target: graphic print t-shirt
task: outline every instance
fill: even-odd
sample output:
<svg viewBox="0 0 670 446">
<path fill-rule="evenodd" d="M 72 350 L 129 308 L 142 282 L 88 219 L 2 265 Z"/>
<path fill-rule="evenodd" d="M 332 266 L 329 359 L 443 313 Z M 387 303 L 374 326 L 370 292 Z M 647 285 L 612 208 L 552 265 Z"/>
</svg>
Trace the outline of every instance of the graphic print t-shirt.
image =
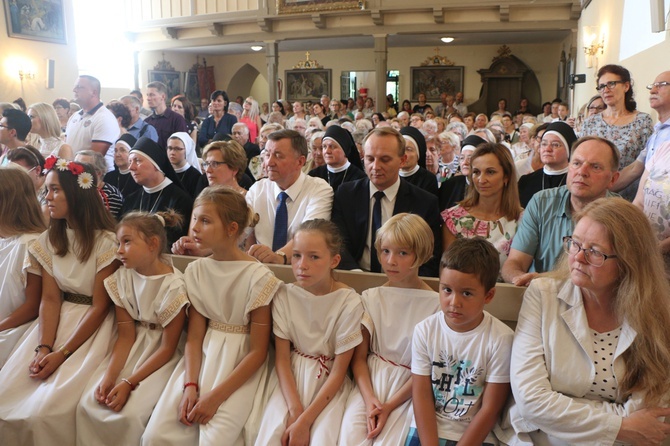
<svg viewBox="0 0 670 446">
<path fill-rule="evenodd" d="M 431 377 L 439 437 L 455 441 L 459 440 L 478 411 L 481 406 L 481 396 L 487 382 L 494 383 L 510 383 L 510 359 L 513 336 L 512 330 L 499 320 L 484 311 L 484 318 L 478 327 L 468 332 L 462 333 L 451 330 L 445 321 L 444 313 L 439 312 L 426 319 L 416 326 L 413 337 L 412 364 L 412 373 Z M 495 443 L 495 437 L 490 432 L 485 441 Z"/>
</svg>

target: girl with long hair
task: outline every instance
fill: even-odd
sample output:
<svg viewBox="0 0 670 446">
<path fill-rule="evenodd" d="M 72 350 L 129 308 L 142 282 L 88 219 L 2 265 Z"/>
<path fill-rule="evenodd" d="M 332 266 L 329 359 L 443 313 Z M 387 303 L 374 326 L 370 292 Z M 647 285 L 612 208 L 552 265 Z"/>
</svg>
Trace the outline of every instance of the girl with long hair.
<svg viewBox="0 0 670 446">
<path fill-rule="evenodd" d="M 76 162 L 49 157 L 44 165 L 48 172 L 46 182 L 47 193 L 46 199 L 51 219 L 48 228 L 29 247 L 30 270 L 42 276 L 42 289 L 38 320 L 26 333 L 0 372 L 0 436 L 5 444 L 75 444 L 75 410 L 83 390 L 82 381 L 88 380 L 107 353 L 114 333 L 113 315 L 109 311 L 111 301 L 102 282 L 119 267 L 115 257 L 116 243 L 113 232 L 114 220 L 104 207 L 94 183 L 95 174 L 92 168 Z"/>
</svg>

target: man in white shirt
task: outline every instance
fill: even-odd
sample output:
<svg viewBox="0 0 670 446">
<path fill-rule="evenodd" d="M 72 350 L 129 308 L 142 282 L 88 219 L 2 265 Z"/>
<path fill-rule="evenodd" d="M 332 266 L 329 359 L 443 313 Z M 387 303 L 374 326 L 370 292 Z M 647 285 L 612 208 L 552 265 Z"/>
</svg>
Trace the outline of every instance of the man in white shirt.
<svg viewBox="0 0 670 446">
<path fill-rule="evenodd" d="M 330 220 L 333 197 L 333 190 L 324 179 L 306 176 L 302 171 L 308 153 L 306 141 L 299 133 L 292 130 L 282 130 L 269 134 L 264 153 L 267 175 L 268 177 L 258 181 L 252 186 L 246 196 L 247 203 L 260 216 L 259 223 L 254 227 L 255 243 L 249 248 L 248 253 L 264 263 L 289 264 L 292 251 L 292 235 L 303 221 L 319 218 Z"/>
<path fill-rule="evenodd" d="M 75 102 L 81 106 L 81 110 L 70 117 L 66 129 L 66 143 L 71 146 L 74 153 L 83 150 L 93 150 L 104 156 L 108 167 L 108 171 L 113 170 L 113 159 L 114 151 L 112 145 L 118 138 L 120 134 L 120 129 L 117 121 L 111 111 L 106 108 L 100 100 L 100 93 L 101 89 L 100 82 L 93 76 L 83 75 L 78 77 L 77 81 L 73 89 Z"/>
</svg>

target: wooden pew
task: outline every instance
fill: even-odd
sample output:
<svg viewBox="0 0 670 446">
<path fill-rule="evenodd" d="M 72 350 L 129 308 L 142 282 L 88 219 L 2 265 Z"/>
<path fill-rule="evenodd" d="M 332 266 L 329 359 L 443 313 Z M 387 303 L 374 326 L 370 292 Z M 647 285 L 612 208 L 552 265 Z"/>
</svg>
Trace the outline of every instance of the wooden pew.
<svg viewBox="0 0 670 446">
<path fill-rule="evenodd" d="M 525 288 L 499 282 L 496 286 L 496 294 L 494 299 L 484 308 L 490 313 L 513 328 L 515 328 Z M 335 275 L 336 279 L 345 283 L 360 293 L 369 288 L 380 286 L 387 281 L 386 276 L 382 274 L 356 271 L 336 270 Z M 290 266 L 286 265 L 267 265 L 275 274 L 277 278 L 289 284 L 295 280 Z M 172 255 L 173 265 L 183 272 L 188 264 L 197 257 Z M 439 287 L 439 280 L 435 278 L 423 278 L 427 284 L 437 291 Z"/>
</svg>

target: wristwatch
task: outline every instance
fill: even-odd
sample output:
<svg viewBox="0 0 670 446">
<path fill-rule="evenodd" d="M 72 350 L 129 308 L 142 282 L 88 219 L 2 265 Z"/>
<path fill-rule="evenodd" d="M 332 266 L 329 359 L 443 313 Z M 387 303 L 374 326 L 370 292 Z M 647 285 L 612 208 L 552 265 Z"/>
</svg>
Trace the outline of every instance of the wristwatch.
<svg viewBox="0 0 670 446">
<path fill-rule="evenodd" d="M 288 264 L 288 260 L 287 256 L 283 251 L 279 250 L 274 253 L 283 257 L 283 264 L 286 265 Z"/>
</svg>

